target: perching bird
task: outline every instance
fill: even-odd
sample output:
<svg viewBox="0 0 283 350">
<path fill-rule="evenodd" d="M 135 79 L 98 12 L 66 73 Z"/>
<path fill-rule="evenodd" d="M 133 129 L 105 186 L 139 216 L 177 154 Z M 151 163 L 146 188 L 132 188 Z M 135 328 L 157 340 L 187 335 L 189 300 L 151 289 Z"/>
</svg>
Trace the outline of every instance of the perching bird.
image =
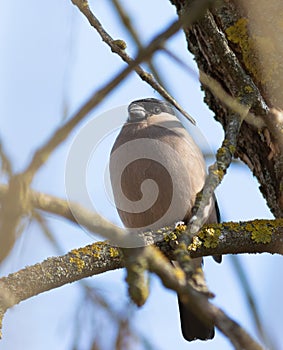
<svg viewBox="0 0 283 350">
<path fill-rule="evenodd" d="M 157 229 L 181 221 L 188 222 L 191 216 L 191 211 L 196 195 L 202 188 L 206 177 L 205 162 L 201 151 L 177 117 L 170 103 L 152 98 L 133 101 L 128 108 L 128 118 L 121 130 L 111 150 L 110 163 L 110 176 L 114 197 L 115 204 L 120 217 L 124 225 L 134 231 L 143 231 L 147 229 Z M 185 339 L 189 341 L 197 339 L 204 340 L 214 338 L 214 328 L 206 326 L 179 298 L 180 315 L 182 332 Z M 212 201 L 204 222 L 209 223 L 217 222 L 217 209 Z M 201 267 L 201 258 L 196 262 Z"/>
</svg>

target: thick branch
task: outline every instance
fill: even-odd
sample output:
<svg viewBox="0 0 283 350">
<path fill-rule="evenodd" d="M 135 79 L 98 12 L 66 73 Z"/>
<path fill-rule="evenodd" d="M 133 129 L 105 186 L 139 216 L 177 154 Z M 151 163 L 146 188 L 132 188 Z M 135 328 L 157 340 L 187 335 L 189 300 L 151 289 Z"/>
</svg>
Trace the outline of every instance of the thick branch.
<svg viewBox="0 0 283 350">
<path fill-rule="evenodd" d="M 42 263 L 27 267 L 6 277 L 0 278 L 1 291 L 0 296 L 2 311 L 24 300 L 41 293 L 87 277 L 123 267 L 125 266 L 124 260 L 119 249 L 115 248 L 106 242 L 99 242 L 80 248 L 71 251 L 65 255 L 46 259 Z M 232 223 L 213 225 L 217 233 L 222 232 L 221 237 L 213 237 L 209 232 L 209 236 L 204 237 L 211 229 L 207 227 L 200 231 L 198 238 L 198 243 L 194 242 L 195 246 L 190 246 L 190 253 L 192 257 L 198 257 L 208 255 L 239 253 L 250 253 L 267 252 L 283 254 L 283 246 L 279 242 L 283 240 L 283 228 L 276 229 L 269 243 L 257 242 L 252 240 L 249 233 L 245 234 L 235 228 L 231 231 L 231 227 L 238 225 Z M 171 265 L 166 263 L 168 260 L 155 249 L 154 253 L 158 258 L 154 258 L 155 271 L 163 280 L 166 287 L 173 288 L 170 281 L 172 276 L 166 281 L 167 274 L 173 274 L 174 278 L 184 278 L 184 273 L 180 270 L 175 268 L 171 270 Z M 161 250 L 170 257 L 172 257 L 172 249 L 169 245 L 174 244 L 174 239 L 170 240 L 166 235 L 166 240 L 158 244 Z M 241 223 L 243 229 L 252 223 Z M 239 242 L 239 248 L 236 252 L 235 243 Z M 150 262 L 153 258 L 146 255 Z"/>
<path fill-rule="evenodd" d="M 64 256 L 58 257 L 50 258 L 38 264 L 26 268 L 8 276 L 0 279 L 1 290 L 0 299 L 1 309 L 0 316 L 4 316 L 5 311 L 10 307 L 26 299 L 48 290 L 67 284 L 83 278 L 125 266 L 119 251 L 105 243 L 100 242 L 80 249 L 73 250 Z M 175 290 L 181 295 L 186 298 L 188 305 L 207 323 L 213 323 L 225 334 L 229 337 L 236 349 L 240 349 L 247 348 L 251 350 L 257 350 L 262 349 L 238 324 L 231 319 L 221 310 L 209 303 L 205 296 L 197 292 L 185 282 L 185 277 L 182 271 L 173 267 L 157 249 L 153 247 L 147 247 L 143 252 L 143 258 L 147 260 L 150 271 L 155 273 L 159 276 L 166 287 Z"/>
<path fill-rule="evenodd" d="M 274 154 L 270 140 L 264 131 L 268 109 L 265 101 L 266 91 L 262 84 L 260 69 L 257 65 L 258 52 L 255 51 L 253 45 L 255 39 L 248 30 L 248 26 L 252 22 L 248 15 L 255 16 L 253 11 L 246 12 L 241 5 L 249 6 L 251 2 L 245 2 L 228 0 L 219 3 L 217 7 L 207 12 L 205 16 L 186 30 L 186 35 L 189 49 L 194 55 L 199 68 L 216 81 L 234 98 L 243 101 L 245 105 L 249 106 L 256 117 L 252 118 L 246 118 L 242 125 L 238 140 L 236 153 L 251 169 L 261 185 L 260 189 L 275 217 L 282 217 L 283 198 L 281 181 L 282 177 L 282 153 Z M 231 111 L 214 94 L 210 88 L 204 87 L 205 93 L 205 100 L 225 129 L 230 119 Z M 274 22 L 262 12 L 261 15 L 260 28 L 264 28 Z M 186 5 L 195 1 L 174 1 L 180 16 Z M 281 56 L 275 52 L 269 56 L 277 62 L 281 61 Z M 262 38 L 267 43 L 271 38 Z M 266 65 L 266 69 L 274 69 Z M 273 157 L 269 156 L 273 152 Z M 257 5 L 257 2 L 251 4 Z M 252 61 L 256 58 L 256 62 Z"/>
<path fill-rule="evenodd" d="M 74 249 L 67 254 L 62 256 L 49 258 L 40 263 L 25 268 L 0 279 L 1 290 L 0 297 L 2 314 L 8 308 L 24 300 L 41 293 L 87 277 L 115 269 L 123 267 L 121 257 L 117 249 L 106 243 L 98 242 L 91 245 L 78 249 Z M 5 297 L 9 294 L 9 298 Z"/>
<path fill-rule="evenodd" d="M 222 254 L 260 253 L 268 252 L 272 254 L 279 254 L 283 255 L 283 219 L 278 219 L 276 220 L 256 220 L 236 223 L 232 222 L 228 222 L 220 224 L 212 224 L 208 226 L 204 226 L 198 233 L 189 248 L 197 253 L 196 256 L 202 256 Z M 194 258 L 194 254 L 191 250 L 191 254 Z"/>
</svg>

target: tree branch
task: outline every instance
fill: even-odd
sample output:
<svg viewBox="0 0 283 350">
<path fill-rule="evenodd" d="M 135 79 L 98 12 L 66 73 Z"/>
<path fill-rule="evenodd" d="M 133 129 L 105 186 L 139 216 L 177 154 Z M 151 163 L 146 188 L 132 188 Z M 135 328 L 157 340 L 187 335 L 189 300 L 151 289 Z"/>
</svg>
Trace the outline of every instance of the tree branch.
<svg viewBox="0 0 283 350">
<path fill-rule="evenodd" d="M 38 294 L 84 278 L 107 271 L 123 267 L 124 263 L 119 250 L 104 242 L 98 242 L 83 248 L 73 250 L 63 256 L 50 258 L 39 264 L 27 267 L 6 277 L 0 279 L 1 292 L 0 297 L 0 316 L 4 316 L 6 310 L 16 304 Z M 208 324 L 214 323 L 223 333 L 227 335 L 236 349 L 242 349 L 257 350 L 262 349 L 236 322 L 231 319 L 220 309 L 208 302 L 207 298 L 202 294 L 197 292 L 188 284 L 186 284 L 185 276 L 182 270 L 173 267 L 160 251 L 154 247 L 148 247 L 142 250 L 143 258 L 147 260 L 149 270 L 159 276 L 166 287 L 176 291 L 180 295 L 187 300 L 187 304 Z"/>
<path fill-rule="evenodd" d="M 114 40 L 106 31 L 91 10 L 89 6 L 88 1 L 84 0 L 72 0 L 73 4 L 77 6 L 81 12 L 85 15 L 90 24 L 98 33 L 102 39 L 111 49 L 111 51 L 115 53 L 122 58 L 123 61 L 130 64 L 134 61 L 126 52 L 126 43 L 121 40 Z M 142 69 L 142 66 L 136 65 L 134 69 L 136 73 L 165 99 L 169 101 L 179 111 L 194 124 L 196 124 L 194 120 L 180 105 L 166 90 L 161 84 L 156 81 L 152 75 Z M 154 52 L 159 50 L 163 44 L 163 40 L 162 37 L 167 40 L 171 36 L 175 34 L 182 26 L 182 21 L 175 21 L 169 28 L 169 36 L 167 37 L 166 31 L 160 34 L 152 41 L 150 45 L 151 45 L 155 42 L 156 47 L 153 47 L 153 50 L 151 54 L 146 55 L 149 60 Z M 141 47 L 140 45 L 139 50 L 140 53 L 149 50 L 148 49 Z M 146 60 L 145 58 L 142 60 Z"/>
<path fill-rule="evenodd" d="M 256 6 L 261 9 L 264 2 L 252 4 L 241 1 L 228 0 L 219 3 L 185 31 L 189 49 L 194 55 L 199 68 L 221 85 L 224 90 L 234 98 L 243 101 L 245 105 L 250 107 L 250 111 L 254 114 L 254 118 L 247 119 L 242 123 L 235 154 L 241 158 L 249 167 L 260 183 L 260 189 L 275 217 L 282 217 L 283 199 L 281 182 L 282 178 L 282 155 L 273 153 L 273 144 L 265 131 L 267 123 L 269 109 L 266 104 L 266 90 L 265 82 L 261 80 L 262 74 L 259 66 L 258 53 L 252 43 L 259 38 L 268 44 L 272 38 L 257 36 L 250 29 L 256 11 L 245 11 L 243 7 Z M 205 100 L 210 108 L 215 112 L 215 116 L 225 129 L 230 119 L 231 111 L 214 94 L 209 87 L 204 86 Z M 170 0 L 175 4 L 180 17 L 187 5 L 195 2 L 191 0 L 187 1 Z M 265 12 L 261 12 L 260 31 L 264 31 L 273 23 L 268 16 L 265 16 Z M 280 50 L 267 55 L 271 61 L 280 62 Z M 278 78 L 270 82 L 282 92 Z M 283 68 L 275 63 L 270 67 L 265 64 L 265 69 L 274 70 L 274 66 Z M 278 0 L 276 4 L 282 6 Z M 276 69 L 276 76 L 280 76 Z M 270 5 L 267 10 L 272 10 Z M 278 12 L 278 6 L 274 8 Z M 274 156 L 270 157 L 271 152 Z"/>
<path fill-rule="evenodd" d="M 125 68 L 90 97 L 88 101 L 83 105 L 75 115 L 55 132 L 45 144 L 36 151 L 30 163 L 23 172 L 12 176 L 9 183 L 9 189 L 6 193 L 1 212 L 0 221 L 0 240 L 1 244 L 0 255 L 0 262 L 8 255 L 15 242 L 15 231 L 21 216 L 29 211 L 27 196 L 28 189 L 36 173 L 43 164 L 44 164 L 55 149 L 59 145 L 67 138 L 70 133 L 83 119 L 91 110 L 95 107 L 116 87 L 123 81 L 139 62 L 134 61 L 132 64 Z"/>
<path fill-rule="evenodd" d="M 143 45 L 139 35 L 134 26 L 132 22 L 131 18 L 127 12 L 126 7 L 121 4 L 120 0 L 112 0 L 112 2 L 119 16 L 122 23 L 139 50 L 143 49 Z M 151 71 L 154 78 L 167 92 L 169 92 L 167 88 L 162 80 L 158 71 L 158 68 L 156 68 L 154 63 L 152 59 L 147 61 L 147 63 L 150 70 Z M 162 96 L 166 99 L 165 95 L 160 95 Z M 173 103 L 168 100 L 168 101 L 174 105 Z"/>
<path fill-rule="evenodd" d="M 182 268 L 186 273 L 188 278 L 190 278 L 192 269 L 188 257 L 188 247 L 191 243 L 194 236 L 201 228 L 206 221 L 206 217 L 205 213 L 211 204 L 216 187 L 219 185 L 226 173 L 227 169 L 230 165 L 237 145 L 237 137 L 243 120 L 246 114 L 240 115 L 235 114 L 231 118 L 225 132 L 225 138 L 220 149 L 217 151 L 215 163 L 209 167 L 209 173 L 202 189 L 197 195 L 194 205 L 191 211 L 192 215 L 187 227 L 181 235 L 179 241 L 180 244 L 178 248 L 175 252 L 176 259 Z"/>
<path fill-rule="evenodd" d="M 259 253 L 268 252 L 272 254 L 276 253 L 283 255 L 283 219 L 276 219 L 274 220 L 255 220 L 243 222 L 227 222 L 219 224 L 214 224 L 204 225 L 193 239 L 193 241 L 189 246 L 190 254 L 193 258 L 197 257 L 223 254 L 250 253 Z M 102 217 L 98 214 L 90 211 L 81 206 L 53 196 L 30 190 L 26 193 L 32 207 L 58 216 L 64 218 L 73 223 L 78 224 L 77 219 L 86 228 L 92 232 L 110 240 L 118 242 L 122 242 L 131 233 L 126 233 L 124 229 L 118 227 Z M 141 234 L 141 241 L 146 245 L 156 244 L 169 258 L 173 258 L 172 253 L 178 244 L 178 239 L 183 232 L 178 226 L 172 225 L 153 232 L 149 231 Z M 0 203 L 5 197 L 7 190 L 7 185 L 0 185 Z M 73 215 L 73 208 L 77 214 Z"/>
<path fill-rule="evenodd" d="M 61 257 L 50 258 L 41 263 L 24 269 L 0 280 L 1 289 L 0 300 L 1 307 L 0 315 L 4 316 L 6 310 L 21 301 L 43 292 L 83 278 L 111 270 L 123 267 L 125 263 L 119 250 L 105 242 L 97 242 L 92 245 L 76 249 Z M 261 220 L 238 224 L 232 223 L 204 226 L 195 238 L 189 248 L 192 257 L 230 253 L 256 252 L 265 251 L 283 254 L 282 240 L 283 234 L 282 224 L 282 220 Z M 222 311 L 209 303 L 206 297 L 183 285 L 184 277 L 183 271 L 179 269 L 173 269 L 165 258 L 156 250 L 149 250 L 147 248 L 142 250 L 142 255 L 145 251 L 147 263 L 143 266 L 158 274 L 166 287 L 173 289 L 184 295 L 189 295 L 188 304 L 208 322 L 213 322 L 222 332 L 228 336 L 237 350 L 248 345 L 250 349 L 261 349 L 233 320 L 230 320 Z M 75 219 L 69 207 L 67 201 L 32 191 L 28 191 L 28 197 L 33 207 L 58 215 L 75 223 Z M 180 233 L 178 228 L 171 227 L 154 233 L 147 233 L 148 244 L 157 241 L 161 250 L 171 257 L 173 252 L 172 247 L 178 246 L 177 239 Z M 78 206 L 77 214 L 84 218 L 86 227 L 104 235 L 104 224 L 97 214 L 84 213 L 84 209 Z M 0 190 L 0 198 L 4 197 L 7 186 L 1 185 Z"/>
<path fill-rule="evenodd" d="M 180 296 L 185 297 L 186 302 L 192 311 L 193 310 L 208 325 L 212 323 L 223 333 L 226 335 L 237 350 L 249 349 L 250 350 L 263 350 L 263 348 L 255 341 L 249 335 L 242 327 L 229 317 L 220 309 L 210 303 L 205 295 L 198 292 L 188 284 L 186 284 L 185 276 L 182 270 L 180 271 L 168 264 L 165 265 L 164 259 L 160 253 L 153 251 L 153 247 L 150 247 L 144 250 L 149 264 L 150 271 L 156 273 L 161 279 L 165 287 L 177 291 Z"/>
<path fill-rule="evenodd" d="M 22 301 L 44 292 L 87 277 L 102 273 L 106 271 L 112 270 L 123 267 L 121 257 L 117 249 L 106 243 L 98 242 L 80 249 L 74 249 L 64 256 L 49 258 L 40 263 L 25 268 L 0 279 L 1 292 L 0 293 L 0 312 L 1 320 L 4 315 L 6 310 Z"/>
<path fill-rule="evenodd" d="M 11 179 L 9 183 L 9 190 L 6 194 L 6 197 L 2 208 L 0 220 L 0 240 L 1 244 L 0 255 L 0 262 L 7 256 L 14 244 L 15 238 L 15 231 L 21 216 L 25 213 L 29 211 L 28 202 L 26 199 L 26 194 L 31 183 L 36 173 L 40 168 L 44 164 L 55 149 L 59 145 L 67 138 L 70 133 L 84 118 L 91 110 L 95 107 L 115 88 L 126 78 L 131 71 L 135 69 L 142 62 L 150 58 L 154 52 L 163 46 L 165 42 L 181 28 L 184 22 L 191 23 L 198 18 L 202 10 L 196 5 L 191 12 L 189 17 L 186 11 L 181 17 L 153 39 L 147 47 L 140 51 L 135 59 L 129 62 L 128 66 L 124 69 L 92 95 L 85 104 L 81 107 L 77 113 L 55 132 L 45 144 L 40 147 L 34 154 L 31 161 L 23 172 L 15 175 Z M 73 0 L 73 3 L 83 6 L 83 8 L 88 9 L 88 2 L 84 0 Z M 5 231 L 6 236 L 3 236 Z"/>
</svg>

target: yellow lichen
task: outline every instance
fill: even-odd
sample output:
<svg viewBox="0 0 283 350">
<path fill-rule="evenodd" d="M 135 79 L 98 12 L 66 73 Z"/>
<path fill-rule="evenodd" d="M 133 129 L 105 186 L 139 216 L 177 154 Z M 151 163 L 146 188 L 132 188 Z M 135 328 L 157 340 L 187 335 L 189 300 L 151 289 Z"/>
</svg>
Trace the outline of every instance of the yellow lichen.
<svg viewBox="0 0 283 350">
<path fill-rule="evenodd" d="M 224 222 L 226 223 L 222 223 L 221 226 L 223 226 L 223 229 L 226 230 L 233 232 L 233 231 L 236 232 L 241 232 L 241 229 L 238 223 L 234 222 Z"/>
<path fill-rule="evenodd" d="M 175 275 L 177 277 L 179 281 L 183 280 L 185 278 L 185 274 L 183 270 L 177 267 L 174 269 Z"/>
<path fill-rule="evenodd" d="M 251 233 L 251 239 L 257 243 L 262 243 L 266 244 L 271 242 L 272 234 L 272 233 L 274 226 L 270 224 L 271 223 L 265 220 L 254 220 L 254 221 L 247 224 L 245 228 L 247 231 Z"/>
<path fill-rule="evenodd" d="M 82 248 L 80 248 L 80 253 L 86 255 L 90 255 L 90 257 L 93 253 L 93 247 L 90 245 L 87 246 Z"/>
<path fill-rule="evenodd" d="M 70 263 L 71 263 L 76 266 L 77 270 L 80 272 L 82 271 L 85 266 L 85 262 L 83 260 L 78 257 L 71 257 L 70 259 Z"/>
<path fill-rule="evenodd" d="M 226 150 L 225 147 L 220 147 L 217 151 L 217 155 L 220 157 L 224 156 L 226 154 Z"/>
<path fill-rule="evenodd" d="M 221 169 L 216 169 L 218 170 L 214 170 L 212 173 L 221 181 L 223 179 L 224 175 L 224 171 Z"/>
<path fill-rule="evenodd" d="M 173 241 L 177 240 L 178 236 L 176 233 L 176 232 L 173 231 L 169 233 L 164 237 L 164 241 L 167 242 Z"/>
<path fill-rule="evenodd" d="M 96 258 L 100 258 L 101 254 L 102 251 L 105 246 L 105 242 L 97 242 L 90 245 L 86 246 L 82 248 L 77 249 L 73 249 L 70 253 L 73 255 L 78 258 L 81 258 L 82 255 L 87 255 Z"/>
<path fill-rule="evenodd" d="M 102 253 L 104 246 L 105 248 L 105 243 L 103 242 L 97 242 L 90 246 L 91 249 L 90 254 L 91 255 L 95 258 L 100 258 L 101 256 L 101 251 Z"/>
<path fill-rule="evenodd" d="M 110 255 L 112 258 L 120 256 L 119 255 L 119 251 L 118 249 L 114 247 L 110 247 L 109 250 Z"/>
<path fill-rule="evenodd" d="M 217 152 L 217 157 L 218 161 L 220 157 L 221 160 L 221 158 L 226 156 L 227 152 L 227 147 L 229 151 L 232 154 L 234 154 L 236 149 L 236 147 L 228 142 L 226 139 L 224 142 L 224 147 L 220 147 Z M 221 174 L 223 177 L 222 173 Z"/>
<path fill-rule="evenodd" d="M 100 250 L 104 247 L 105 247 L 106 242 L 97 242 L 95 243 L 91 246 L 95 246 L 95 249 Z"/>
<path fill-rule="evenodd" d="M 234 145 L 230 144 L 228 148 L 231 154 L 234 154 L 236 150 L 236 147 Z"/>
<path fill-rule="evenodd" d="M 257 69 L 258 67 L 258 60 L 255 54 L 253 45 L 253 41 L 249 34 L 248 27 L 248 18 L 241 18 L 231 26 L 226 29 L 227 38 L 233 43 L 238 45 L 239 47 L 245 64 L 250 73 L 252 73 L 256 78 L 258 75 Z"/>
<path fill-rule="evenodd" d="M 205 227 L 199 232 L 198 236 L 203 240 L 203 243 L 204 247 L 209 248 L 213 248 L 217 247 L 219 238 L 221 234 L 221 231 L 222 230 L 211 227 Z"/>
<path fill-rule="evenodd" d="M 176 225 L 175 230 L 178 232 L 182 232 L 186 230 L 187 229 L 187 225 L 186 225 L 183 223 Z"/>
<path fill-rule="evenodd" d="M 264 244 L 272 242 L 271 241 L 271 233 L 268 229 L 267 231 L 257 231 L 252 233 L 251 238 L 257 243 L 264 243 Z"/>
<path fill-rule="evenodd" d="M 187 247 L 185 243 L 183 242 L 178 245 L 178 246 L 175 250 L 175 254 L 180 257 L 181 254 L 182 257 L 182 261 L 183 259 L 187 260 L 185 259 L 190 259 L 190 257 L 186 254 L 182 254 L 186 251 Z"/>
<path fill-rule="evenodd" d="M 251 26 L 247 18 L 241 18 L 231 26 L 226 29 L 226 34 L 228 39 L 239 47 L 246 68 L 257 80 L 264 84 L 274 81 L 274 74 L 277 74 L 279 64 L 277 50 L 272 40 L 270 40 L 270 36 L 259 35 L 259 29 Z M 245 86 L 243 93 L 250 93 L 254 91 L 251 86 Z"/>
<path fill-rule="evenodd" d="M 255 90 L 249 85 L 246 85 L 244 88 L 244 92 L 247 93 L 251 93 Z"/>
<path fill-rule="evenodd" d="M 247 29 L 248 19 L 246 18 L 241 18 L 231 26 L 226 29 L 226 33 L 228 38 L 231 42 L 239 44 L 240 46 L 244 46 L 244 45 L 248 39 L 248 33 Z"/>
<path fill-rule="evenodd" d="M 199 238 L 198 236 L 194 236 L 192 240 L 192 243 L 188 246 L 188 250 L 191 251 L 195 251 L 199 248 L 201 247 L 202 243 L 202 242 Z"/>
</svg>

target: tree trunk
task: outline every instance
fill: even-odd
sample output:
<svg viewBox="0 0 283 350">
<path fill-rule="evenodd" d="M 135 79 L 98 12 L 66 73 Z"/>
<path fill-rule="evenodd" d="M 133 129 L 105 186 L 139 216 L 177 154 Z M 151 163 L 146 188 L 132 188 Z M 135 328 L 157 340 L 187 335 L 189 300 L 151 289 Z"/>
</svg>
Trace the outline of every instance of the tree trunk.
<svg viewBox="0 0 283 350">
<path fill-rule="evenodd" d="M 260 190 L 265 198 L 270 209 L 275 217 L 282 217 L 283 205 L 283 183 L 282 178 L 283 168 L 282 147 L 280 147 L 282 129 L 281 114 L 278 118 L 270 112 L 270 108 L 283 108 L 282 91 L 280 78 L 283 74 L 283 66 L 281 62 L 283 50 L 283 36 L 281 32 L 283 28 L 279 23 L 283 9 L 283 4 L 280 0 L 264 1 L 236 1 L 227 0 L 206 11 L 202 17 L 189 28 L 184 28 L 189 50 L 193 53 L 199 69 L 217 81 L 225 91 L 244 105 L 246 105 L 255 116 L 243 122 L 239 136 L 236 156 L 246 163 L 257 178 L 260 185 Z M 225 128 L 229 120 L 235 113 L 227 108 L 223 102 L 211 93 L 208 88 L 202 86 L 205 93 L 205 101 L 214 112 L 216 118 Z M 179 16 L 189 6 L 193 6 L 195 1 L 174 0 L 170 2 L 176 6 Z"/>
</svg>

